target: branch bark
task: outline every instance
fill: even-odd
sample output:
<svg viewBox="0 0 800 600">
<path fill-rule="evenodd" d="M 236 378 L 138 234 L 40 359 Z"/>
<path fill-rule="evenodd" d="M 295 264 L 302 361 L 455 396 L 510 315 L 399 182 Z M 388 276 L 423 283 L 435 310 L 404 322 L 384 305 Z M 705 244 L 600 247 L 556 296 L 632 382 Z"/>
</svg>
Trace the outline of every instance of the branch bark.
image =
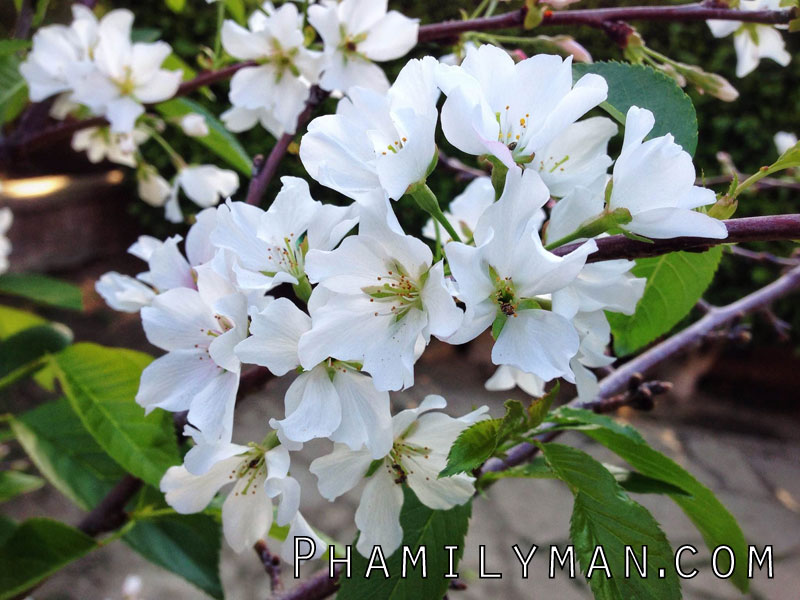
<svg viewBox="0 0 800 600">
<path fill-rule="evenodd" d="M 724 221 L 728 231 L 728 237 L 724 239 L 689 237 L 681 237 L 654 241 L 650 243 L 634 240 L 621 235 L 617 235 L 596 239 L 598 251 L 590 255 L 587 262 L 596 262 L 617 259 L 629 259 L 656 256 L 675 251 L 702 251 L 716 245 L 742 242 L 788 240 L 800 239 L 800 214 L 788 214 L 732 219 Z M 553 250 L 554 254 L 561 256 L 568 254 L 578 247 L 581 243 L 570 243 Z"/>
<path fill-rule="evenodd" d="M 645 6 L 566 10 L 567 11 L 547 11 L 540 26 L 581 25 L 604 29 L 611 23 L 625 21 L 685 22 L 711 20 L 726 20 L 770 24 L 787 24 L 794 16 L 792 9 L 780 10 L 741 11 L 732 9 L 719 2 L 701 2 L 690 4 L 671 6 Z M 456 20 L 421 26 L 419 30 L 418 42 L 424 42 L 453 38 L 468 31 L 482 31 L 513 28 L 522 26 L 526 13 L 525 8 L 495 16 L 460 21 Z"/>
<path fill-rule="evenodd" d="M 276 143 L 265 161 L 254 161 L 254 172 L 247 192 L 246 203 L 253 205 L 259 205 L 265 192 L 276 172 L 294 137 L 294 133 L 285 133 Z M 305 108 L 298 118 L 297 125 L 295 131 L 302 129 L 309 121 L 316 107 L 326 99 L 329 94 L 316 85 L 311 88 Z"/>
</svg>

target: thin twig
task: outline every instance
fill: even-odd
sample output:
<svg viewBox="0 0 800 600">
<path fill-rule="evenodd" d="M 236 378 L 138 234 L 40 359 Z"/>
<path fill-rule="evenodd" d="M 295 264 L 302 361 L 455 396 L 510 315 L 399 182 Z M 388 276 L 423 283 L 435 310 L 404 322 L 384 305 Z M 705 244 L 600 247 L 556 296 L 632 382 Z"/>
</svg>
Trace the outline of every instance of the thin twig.
<svg viewBox="0 0 800 600">
<path fill-rule="evenodd" d="M 800 239 L 800 214 L 788 214 L 732 219 L 723 221 L 728 230 L 728 238 L 719 239 L 692 237 L 683 237 L 655 240 L 650 243 L 627 238 L 623 234 L 597 239 L 598 251 L 591 254 L 586 262 L 596 262 L 623 258 L 628 259 L 656 256 L 675 251 L 701 251 L 716 245 L 742 242 L 788 240 Z M 570 243 L 553 250 L 554 254 L 561 256 L 568 254 L 578 247 L 581 243 Z"/>
<path fill-rule="evenodd" d="M 729 249 L 732 254 L 743 257 L 755 262 L 775 264 L 786 267 L 792 267 L 800 265 L 800 258 L 782 257 L 777 256 L 771 253 L 762 251 L 758 252 L 747 249 L 740 246 L 731 246 Z"/>
<path fill-rule="evenodd" d="M 724 20 L 771 24 L 787 24 L 794 16 L 793 9 L 777 10 L 743 11 L 731 9 L 720 3 L 710 2 L 701 2 L 690 4 L 671 6 L 644 6 L 570 10 L 560 11 L 546 11 L 541 26 L 581 25 L 604 29 L 611 23 L 629 21 L 682 22 L 712 20 Z M 443 39 L 451 39 L 467 32 L 515 28 L 523 25 L 527 9 L 522 9 L 495 16 L 459 21 L 455 20 L 421 26 L 419 30 L 418 42 L 427 42 Z"/>
<path fill-rule="evenodd" d="M 270 579 L 270 587 L 272 592 L 280 591 L 284 590 L 281 578 L 281 561 L 279 556 L 272 554 L 264 540 L 258 540 L 254 546 L 254 550 L 263 564 L 266 572 Z"/>
<path fill-rule="evenodd" d="M 277 600 L 319 600 L 332 595 L 338 590 L 339 584 L 338 577 L 342 568 L 336 564 L 333 578 L 329 577 L 328 569 L 321 570 L 302 583 L 296 586 L 284 594 L 278 597 Z"/>
<path fill-rule="evenodd" d="M 264 194 L 294 138 L 294 134 L 286 133 L 278 140 L 265 161 L 261 158 L 258 162 L 254 161 L 254 173 L 249 186 L 246 198 L 247 203 L 253 205 L 259 205 Z M 312 86 L 305 108 L 298 118 L 296 131 L 302 129 L 308 122 L 317 106 L 329 95 L 317 86 Z"/>
</svg>

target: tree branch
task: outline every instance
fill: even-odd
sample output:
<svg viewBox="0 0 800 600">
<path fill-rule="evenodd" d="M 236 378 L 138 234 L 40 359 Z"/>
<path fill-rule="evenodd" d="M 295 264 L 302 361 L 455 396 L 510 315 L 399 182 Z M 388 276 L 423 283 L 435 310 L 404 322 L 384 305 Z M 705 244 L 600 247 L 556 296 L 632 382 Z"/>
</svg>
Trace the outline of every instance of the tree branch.
<svg viewBox="0 0 800 600">
<path fill-rule="evenodd" d="M 281 577 L 281 566 L 280 557 L 271 553 L 264 540 L 258 540 L 254 546 L 254 550 L 263 564 L 266 572 L 270 579 L 270 587 L 272 592 L 281 591 L 283 588 Z"/>
<path fill-rule="evenodd" d="M 266 190 L 275 174 L 293 139 L 295 134 L 285 133 L 275 144 L 266 160 L 254 160 L 254 172 L 247 192 L 246 203 L 253 205 L 259 205 Z M 308 122 L 317 106 L 327 98 L 328 94 L 316 85 L 311 87 L 309 96 L 304 111 L 299 115 L 295 131 L 302 129 Z"/>
<path fill-rule="evenodd" d="M 728 230 L 728 238 L 719 239 L 692 237 L 682 237 L 644 242 L 628 238 L 623 235 L 617 235 L 596 239 L 598 251 L 590 255 L 587 262 L 596 262 L 617 259 L 629 259 L 656 256 L 675 251 L 701 251 L 717 245 L 742 242 L 788 240 L 800 239 L 800 214 L 789 214 L 732 219 L 723 221 Z M 552 250 L 554 254 L 561 256 L 568 254 L 578 247 L 581 243 L 570 243 Z"/>
<path fill-rule="evenodd" d="M 671 6 L 648 6 L 566 10 L 562 11 L 546 11 L 541 26 L 581 25 L 603 29 L 607 28 L 610 23 L 625 21 L 685 22 L 712 20 L 725 20 L 769 24 L 786 24 L 795 17 L 792 9 L 775 10 L 744 11 L 732 9 L 719 2 L 700 2 L 690 4 Z M 456 37 L 464 32 L 515 28 L 523 25 L 527 9 L 522 9 L 495 16 L 457 21 L 456 20 L 420 26 L 418 42 L 426 42 Z"/>
<path fill-rule="evenodd" d="M 89 536 L 94 537 L 102 533 L 115 530 L 127 521 L 127 515 L 124 509 L 128 503 L 142 487 L 144 483 L 139 479 L 129 474 L 124 476 L 113 489 L 82 519 L 77 528 Z"/>
</svg>

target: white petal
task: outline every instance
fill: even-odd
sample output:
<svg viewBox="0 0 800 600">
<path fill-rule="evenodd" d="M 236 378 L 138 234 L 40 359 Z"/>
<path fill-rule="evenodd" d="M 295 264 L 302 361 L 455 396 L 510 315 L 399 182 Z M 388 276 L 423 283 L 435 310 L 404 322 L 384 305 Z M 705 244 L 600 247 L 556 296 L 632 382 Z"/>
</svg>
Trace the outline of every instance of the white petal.
<svg viewBox="0 0 800 600">
<path fill-rule="evenodd" d="M 370 450 L 372 458 L 377 459 L 387 455 L 392 445 L 392 427 L 389 396 L 387 392 L 378 391 L 369 377 L 349 369 L 343 372 L 337 372 L 333 381 L 341 406 L 342 417 L 340 426 L 330 436 L 333 441 L 346 444 L 353 450 L 358 450 L 365 446 Z"/>
<path fill-rule="evenodd" d="M 399 519 L 403 501 L 403 493 L 402 486 L 395 483 L 392 475 L 387 471 L 388 467 L 384 465 L 380 467 L 370 479 L 364 489 L 359 506 L 355 514 L 355 522 L 360 532 L 357 544 L 357 549 L 363 556 L 369 556 L 374 545 L 380 545 L 386 557 L 390 555 L 401 545 L 403 534 Z"/>
<path fill-rule="evenodd" d="M 725 239 L 729 233 L 723 222 L 705 214 L 683 208 L 657 208 L 637 213 L 631 222 L 624 226 L 625 229 L 644 236 L 658 239 L 685 236 Z"/>
<path fill-rule="evenodd" d="M 366 449 L 355 452 L 351 450 L 344 444 L 335 444 L 333 452 L 313 460 L 308 470 L 317 477 L 319 492 L 325 498 L 331 501 L 355 487 L 365 475 L 373 459 Z"/>
<path fill-rule="evenodd" d="M 299 359 L 297 355 L 299 339 L 311 326 L 311 319 L 286 298 L 278 298 L 259 313 L 252 316 L 250 328 L 252 336 L 241 342 L 236 348 L 236 354 L 243 362 L 265 366 L 275 375 L 282 376 L 299 365 Z"/>
<path fill-rule="evenodd" d="M 274 425 L 279 426 L 288 439 L 299 442 L 305 442 L 315 438 L 326 438 L 340 426 L 342 415 L 342 409 L 338 394 L 331 381 L 324 365 L 319 365 L 309 372 L 300 375 L 292 384 L 286 394 L 287 417 Z"/>
<path fill-rule="evenodd" d="M 358 51 L 364 54 L 370 59 L 378 61 L 386 61 L 398 58 L 406 54 L 416 45 L 419 25 L 418 20 L 409 18 L 396 11 L 390 11 L 377 22 L 369 28 L 367 39 L 358 45 Z"/>
<path fill-rule="evenodd" d="M 230 482 L 229 475 L 236 470 L 241 461 L 240 457 L 232 457 L 217 463 L 205 474 L 201 476 L 193 475 L 182 466 L 170 467 L 163 477 L 160 483 L 160 490 L 164 492 L 167 503 L 180 514 L 188 514 L 200 512 L 209 504 L 221 487 Z"/>
<path fill-rule="evenodd" d="M 273 518 L 273 511 L 271 502 L 263 487 L 264 478 L 256 476 L 245 490 L 249 479 L 245 476 L 236 483 L 223 504 L 222 513 L 223 532 L 226 540 L 233 550 L 238 553 L 249 549 L 268 532 Z"/>
</svg>

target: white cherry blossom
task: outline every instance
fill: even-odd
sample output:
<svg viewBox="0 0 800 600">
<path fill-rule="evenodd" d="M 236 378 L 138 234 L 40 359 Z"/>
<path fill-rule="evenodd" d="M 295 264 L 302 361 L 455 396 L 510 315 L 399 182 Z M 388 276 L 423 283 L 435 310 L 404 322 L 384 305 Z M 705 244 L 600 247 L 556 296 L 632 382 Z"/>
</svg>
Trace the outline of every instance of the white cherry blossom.
<svg viewBox="0 0 800 600">
<path fill-rule="evenodd" d="M 430 56 L 420 60 L 412 60 L 407 63 L 388 92 L 384 94 L 358 87 L 350 89 L 347 97 L 340 101 L 335 115 L 326 115 L 313 119 L 301 141 L 300 156 L 304 166 L 311 176 L 324 185 L 357 200 L 362 196 L 372 194 L 376 188 L 382 188 L 393 199 L 399 199 L 412 184 L 425 180 L 429 168 L 436 155 L 434 135 L 438 116 L 436 105 L 439 93 L 434 80 L 437 61 Z"/>
<path fill-rule="evenodd" d="M 137 163 L 136 154 L 138 147 L 148 139 L 148 133 L 140 129 L 135 129 L 131 132 L 125 133 L 112 133 L 108 127 L 95 127 L 80 130 L 73 135 L 71 145 L 74 151 L 86 151 L 88 160 L 93 163 L 98 163 L 104 160 L 130 167 L 136 167 Z"/>
<path fill-rule="evenodd" d="M 312 294 L 312 328 L 300 341 L 301 366 L 309 370 L 329 357 L 361 363 L 379 390 L 395 390 L 412 386 L 416 346 L 420 336 L 426 344 L 432 335 L 443 338 L 453 334 L 460 324 L 463 312 L 456 307 L 445 282 L 442 261 L 433 264 L 431 249 L 419 239 L 404 234 L 384 195 L 362 205 L 358 235 L 346 238 L 335 251 L 310 251 L 306 258 L 306 271 L 310 281 L 319 284 Z M 324 293 L 324 302 L 314 299 Z"/>
<path fill-rule="evenodd" d="M 222 30 L 222 45 L 231 56 L 241 60 L 254 60 L 258 62 L 257 66 L 246 67 L 236 72 L 231 81 L 230 100 L 234 107 L 251 111 L 264 110 L 271 114 L 271 119 L 261 121 L 275 137 L 295 132 L 297 120 L 305 105 L 312 83 L 317 81 L 321 63 L 319 53 L 305 49 L 302 27 L 302 17 L 293 3 L 287 2 L 276 9 L 268 2 L 250 16 L 247 29 L 230 20 L 225 21 Z"/>
<path fill-rule="evenodd" d="M 298 482 L 289 475 L 290 457 L 287 448 L 281 445 L 273 447 L 254 444 L 248 446 L 226 443 L 215 449 L 217 460 L 204 473 L 193 474 L 183 465 L 169 468 L 162 479 L 160 487 L 168 504 L 180 514 L 191 514 L 203 511 L 222 488 L 233 484 L 222 506 L 222 522 L 225 539 L 233 550 L 240 553 L 251 548 L 257 541 L 267 535 L 273 520 L 273 499 L 280 498 L 274 520 L 280 526 L 292 524 L 298 516 L 300 489 Z M 311 530 L 306 524 L 304 535 L 308 535 Z M 315 536 L 318 547 L 324 544 Z M 306 522 L 302 520 L 297 523 L 301 526 Z M 287 538 L 289 545 L 294 540 Z"/>
<path fill-rule="evenodd" d="M 653 129 L 654 119 L 651 111 L 632 106 L 627 113 L 624 141 L 621 153 L 615 163 L 606 202 L 603 191 L 578 188 L 558 203 L 552 213 L 547 235 L 548 241 L 556 242 L 607 212 L 623 209 L 631 214 L 631 222 L 618 224 L 620 228 L 635 234 L 652 238 L 668 238 L 682 236 L 694 236 L 722 239 L 728 236 L 723 222 L 692 209 L 715 203 L 717 197 L 712 190 L 694 185 L 696 174 L 691 156 L 680 147 L 669 134 L 644 141 L 645 136 Z"/>
<path fill-rule="evenodd" d="M 781 131 L 774 134 L 774 142 L 779 155 L 781 155 L 788 151 L 789 149 L 798 144 L 798 137 L 793 133 Z"/>
<path fill-rule="evenodd" d="M 235 269 L 238 285 L 244 288 L 268 290 L 282 283 L 298 284 L 304 277 L 305 254 L 309 249 L 332 250 L 357 222 L 355 207 L 340 207 L 322 204 L 311 197 L 308 185 L 304 180 L 293 177 L 283 177 L 281 189 L 267 211 L 239 202 L 231 202 L 219 208 L 218 224 L 212 235 L 213 242 L 219 247 L 229 249 L 239 259 Z"/>
<path fill-rule="evenodd" d="M 417 44 L 418 20 L 408 18 L 396 11 L 387 11 L 388 0 L 325 0 L 308 7 L 308 21 L 318 31 L 324 42 L 324 66 L 320 84 L 323 89 L 347 91 L 356 86 L 369 88 L 382 93 L 388 89 L 389 83 L 382 69 L 371 61 L 393 60 L 404 55 Z"/>
<path fill-rule="evenodd" d="M 403 484 L 408 484 L 421 503 L 435 510 L 446 510 L 469 501 L 474 493 L 474 478 L 465 474 L 442 478 L 437 477 L 446 466 L 448 453 L 453 442 L 464 429 L 480 419 L 488 409 L 484 407 L 457 419 L 433 410 L 446 408 L 446 401 L 440 396 L 427 396 L 418 408 L 404 410 L 393 417 L 392 422 L 394 442 L 391 448 L 368 479 L 355 515 L 355 522 L 361 533 L 356 547 L 363 556 L 368 556 L 376 544 L 381 547 L 386 556 L 390 555 L 400 546 L 403 536 L 399 518 L 404 499 Z M 368 474 L 374 458 L 366 449 L 354 451 L 342 444 L 335 444 L 333 452 L 311 462 L 310 471 L 317 476 L 319 490 L 323 497 L 331 501 L 353 488 Z"/>
<path fill-rule="evenodd" d="M 190 165 L 182 168 L 173 181 L 169 196 L 165 201 L 166 219 L 172 222 L 179 222 L 184 218 L 178 200 L 179 190 L 183 190 L 187 197 L 199 206 L 204 208 L 216 205 L 220 200 L 231 196 L 239 188 L 239 178 L 236 172 L 209 164 L 203 165 Z"/>
<path fill-rule="evenodd" d="M 72 83 L 74 100 L 88 106 L 96 113 L 105 116 L 110 122 L 112 132 L 119 133 L 130 132 L 134 127 L 136 120 L 144 111 L 143 104 L 155 103 L 168 99 L 175 94 L 182 78 L 182 71 L 168 71 L 160 67 L 172 51 L 170 45 L 161 41 L 152 43 L 131 42 L 131 31 L 134 15 L 126 9 L 117 9 L 107 14 L 97 25 L 97 41 L 92 51 L 94 68 Z"/>
<path fill-rule="evenodd" d="M 737 58 L 736 75 L 741 78 L 753 72 L 758 66 L 762 58 L 770 58 L 782 66 L 787 66 L 791 60 L 791 54 L 786 50 L 785 43 L 781 34 L 775 26 L 753 23 L 745 23 L 734 21 L 708 20 L 707 23 L 714 37 L 721 38 L 734 33 L 734 46 Z M 739 9 L 745 11 L 768 10 L 780 10 L 780 0 L 740 0 Z"/>
<path fill-rule="evenodd" d="M 180 125 L 183 132 L 190 137 L 204 137 L 209 135 L 209 128 L 205 118 L 203 115 L 196 113 L 189 113 L 180 118 Z"/>
<path fill-rule="evenodd" d="M 571 57 L 563 60 L 560 56 L 539 54 L 515 64 L 509 53 L 494 46 L 485 45 L 467 49 L 466 57 L 460 66 L 439 65 L 437 82 L 447 98 L 441 110 L 442 129 L 448 141 L 461 151 L 476 155 L 491 154 L 508 167 L 513 167 L 517 161 L 525 163 L 535 159 L 575 121 L 607 98 L 607 84 L 603 78 L 594 74 L 585 75 L 573 85 Z M 547 82 L 547 85 L 530 85 L 534 82 Z"/>
<path fill-rule="evenodd" d="M 447 243 L 445 250 L 457 288 L 457 297 L 466 304 L 464 323 L 457 333 L 446 340 L 452 343 L 462 343 L 472 339 L 491 326 L 496 339 L 492 352 L 492 361 L 498 365 L 509 365 L 538 376 L 547 381 L 559 376 L 574 381 L 569 362 L 579 349 L 579 337 L 569 320 L 546 309 L 550 295 L 572 283 L 580 272 L 589 254 L 597 248 L 591 240 L 563 258 L 557 257 L 544 249 L 538 235 L 536 214 L 549 197 L 548 191 L 535 170 L 509 169 L 502 197 L 484 212 L 476 228 L 474 238 L 477 248 L 456 242 Z"/>
<path fill-rule="evenodd" d="M 288 439 L 297 442 L 305 442 L 315 438 L 328 437 L 334 441 L 344 443 L 355 451 L 366 445 L 375 458 L 385 456 L 391 444 L 391 420 L 388 393 L 376 390 L 369 377 L 360 373 L 351 364 L 328 360 L 297 376 L 287 392 L 285 398 L 286 418 L 279 421 L 273 418 L 269 423 Z M 285 298 L 279 298 L 253 316 L 250 328 L 251 336 L 237 345 L 234 351 L 243 362 L 266 366 L 274 375 L 281 376 L 299 366 L 298 347 L 300 337 L 311 328 L 311 318 Z"/>
</svg>

